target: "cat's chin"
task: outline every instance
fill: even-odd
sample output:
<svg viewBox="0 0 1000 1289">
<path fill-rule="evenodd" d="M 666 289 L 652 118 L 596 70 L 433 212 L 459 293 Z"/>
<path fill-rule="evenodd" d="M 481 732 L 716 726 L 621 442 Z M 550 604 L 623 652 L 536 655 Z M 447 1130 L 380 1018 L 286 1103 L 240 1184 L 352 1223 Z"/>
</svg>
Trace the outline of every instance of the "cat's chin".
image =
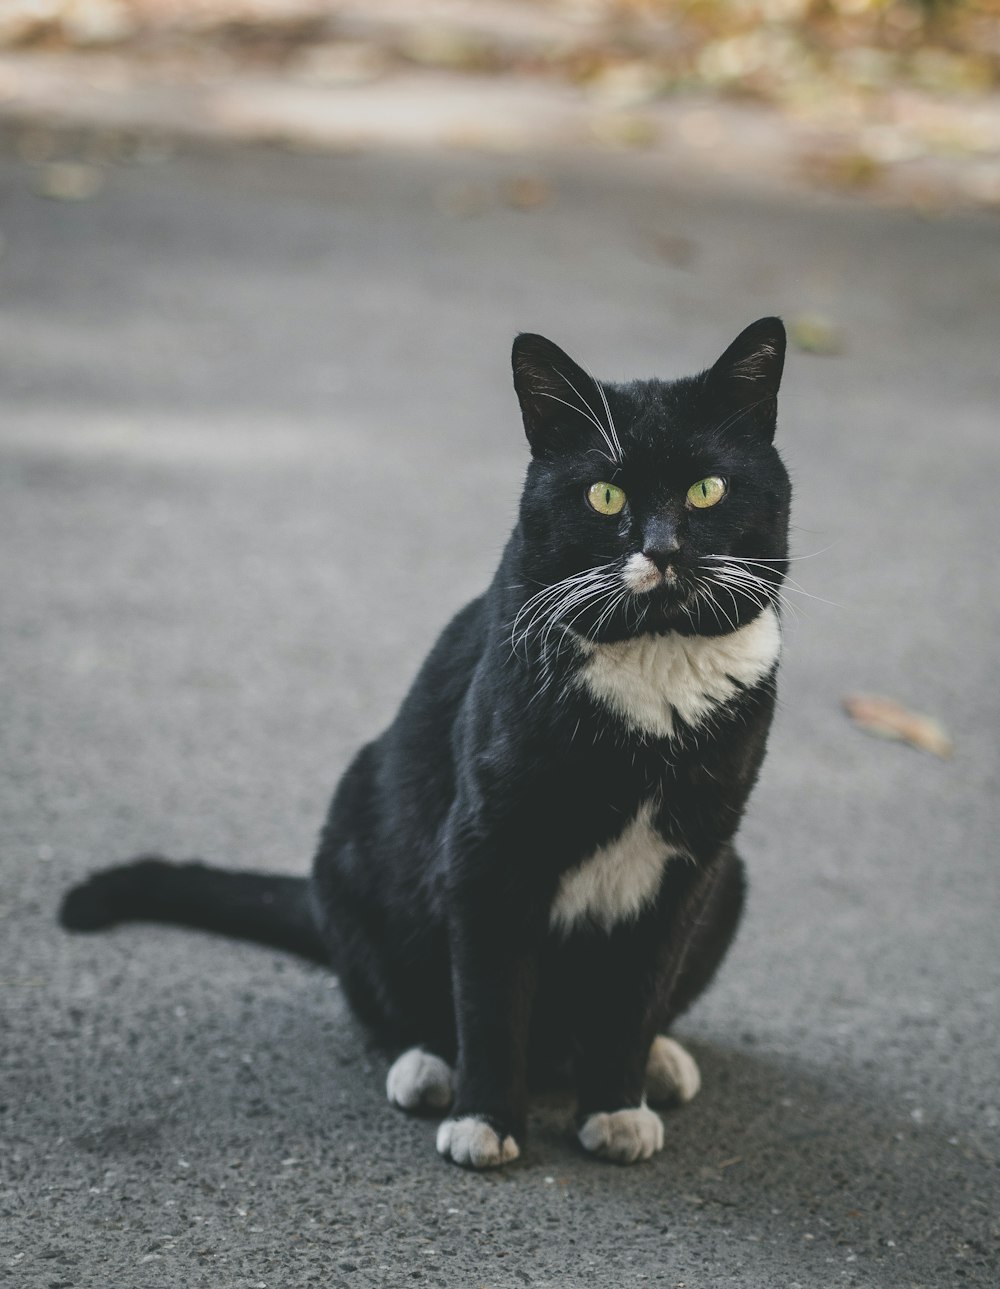
<svg viewBox="0 0 1000 1289">
<path fill-rule="evenodd" d="M 665 634 L 672 631 L 691 633 L 696 619 L 695 607 L 696 597 L 694 590 L 683 583 L 662 583 L 652 590 L 636 597 L 638 604 L 637 615 L 627 614 L 625 636 L 635 636 L 649 634 Z"/>
<path fill-rule="evenodd" d="M 727 614 L 713 613 L 694 592 L 682 587 L 671 588 L 665 587 L 635 598 L 639 601 L 638 612 L 627 614 L 616 623 L 605 628 L 600 635 L 601 642 L 609 643 L 651 635 L 656 636 L 674 633 L 684 636 L 716 636 L 729 634 L 745 626 L 759 614 L 760 605 L 732 607 Z"/>
</svg>

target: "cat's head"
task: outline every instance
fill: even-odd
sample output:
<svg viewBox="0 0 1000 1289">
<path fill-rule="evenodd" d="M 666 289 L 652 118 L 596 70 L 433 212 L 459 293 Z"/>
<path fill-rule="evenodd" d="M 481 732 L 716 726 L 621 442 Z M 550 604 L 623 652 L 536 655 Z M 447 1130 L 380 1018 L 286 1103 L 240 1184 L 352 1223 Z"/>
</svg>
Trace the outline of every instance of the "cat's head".
<svg viewBox="0 0 1000 1289">
<path fill-rule="evenodd" d="M 535 598 L 522 614 L 521 629 L 537 630 L 568 625 L 593 640 L 610 641 L 650 632 L 719 635 L 746 624 L 776 599 L 786 568 L 790 479 L 773 444 L 777 397 L 785 354 L 785 330 L 779 318 L 764 318 L 745 329 L 711 368 L 694 377 L 613 384 L 600 383 L 552 342 L 539 335 L 522 334 L 515 340 L 512 357 L 515 386 L 532 455 L 521 505 L 522 557 L 526 588 Z"/>
</svg>

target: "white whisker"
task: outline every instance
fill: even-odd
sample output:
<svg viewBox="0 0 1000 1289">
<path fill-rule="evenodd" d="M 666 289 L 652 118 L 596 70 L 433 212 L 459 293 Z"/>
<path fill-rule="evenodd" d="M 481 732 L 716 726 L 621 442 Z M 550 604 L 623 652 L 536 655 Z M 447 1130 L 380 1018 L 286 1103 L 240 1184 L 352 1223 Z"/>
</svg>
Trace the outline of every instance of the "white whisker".
<svg viewBox="0 0 1000 1289">
<path fill-rule="evenodd" d="M 592 627 L 588 635 L 590 639 L 596 639 L 604 623 L 610 619 L 621 605 L 631 597 L 631 593 L 628 587 L 622 587 L 615 595 L 611 597 Z"/>
<path fill-rule="evenodd" d="M 591 373 L 587 373 L 594 384 L 602 400 L 607 417 L 607 427 L 602 426 L 598 415 L 591 403 L 563 371 L 558 371 L 558 375 L 564 380 L 579 400 L 586 416 L 599 431 L 612 454 L 612 458 L 616 463 L 620 463 L 623 455 L 611 414 L 603 389 Z"/>
<path fill-rule="evenodd" d="M 582 415 L 592 423 L 604 441 L 611 455 L 609 459 L 616 464 L 618 459 L 614 447 L 604 428 L 585 405 L 583 409 L 553 394 L 544 391 L 540 391 L 541 396 L 546 397 L 558 402 L 578 414 Z"/>
<path fill-rule="evenodd" d="M 787 597 L 779 583 L 768 581 L 749 571 L 732 565 L 722 565 L 712 568 L 707 580 L 728 588 L 735 587 L 761 608 L 768 603 L 785 606 L 790 612 L 797 612 L 797 607 Z"/>
<path fill-rule="evenodd" d="M 588 367 L 586 371 L 597 390 L 603 404 L 608 424 L 608 428 L 620 461 L 623 456 L 622 451 L 607 398 L 602 386 Z"/>
<path fill-rule="evenodd" d="M 815 558 L 826 553 L 840 543 L 838 539 L 818 551 L 808 553 L 804 555 L 777 557 L 766 557 L 760 556 L 748 557 L 732 555 L 716 555 L 712 554 L 701 557 L 706 559 L 721 560 L 751 560 L 758 563 L 775 564 L 800 561 Z"/>
<path fill-rule="evenodd" d="M 548 613 L 545 625 L 540 634 L 540 644 L 543 655 L 546 650 L 552 633 L 558 627 L 568 627 L 588 606 L 590 601 L 603 595 L 610 587 L 604 584 L 599 584 L 594 586 L 582 588 L 560 600 Z M 560 621 L 574 610 L 578 610 L 574 617 L 567 622 Z"/>
<path fill-rule="evenodd" d="M 698 592 L 698 598 L 704 599 L 720 627 L 723 625 L 722 620 L 719 616 L 720 612 L 724 612 L 711 590 L 706 584 L 702 584 Z M 724 615 L 732 630 L 736 631 L 736 625 L 725 613 Z"/>
<path fill-rule="evenodd" d="M 791 578 L 785 578 L 781 584 L 772 583 L 752 573 L 748 570 L 742 570 L 744 577 L 751 578 L 760 586 L 772 588 L 787 603 L 791 604 L 787 599 L 787 595 L 797 595 L 838 608 L 844 608 L 841 604 L 815 595 L 807 591 Z M 720 567 L 731 576 L 737 575 L 741 570 L 732 566 L 724 565 Z"/>
<path fill-rule="evenodd" d="M 743 418 L 762 404 L 773 400 L 773 394 L 762 398 L 730 415 L 728 418 L 714 428 L 710 433 L 722 433 L 731 428 Z"/>
<path fill-rule="evenodd" d="M 619 582 L 620 576 L 616 563 L 611 563 L 584 570 L 538 590 L 519 608 L 510 629 L 511 650 L 516 654 L 519 646 L 526 646 L 529 638 L 537 634 L 543 661 L 547 650 L 550 636 L 565 615 L 578 608 L 585 608 L 589 601 L 605 594 Z"/>
</svg>

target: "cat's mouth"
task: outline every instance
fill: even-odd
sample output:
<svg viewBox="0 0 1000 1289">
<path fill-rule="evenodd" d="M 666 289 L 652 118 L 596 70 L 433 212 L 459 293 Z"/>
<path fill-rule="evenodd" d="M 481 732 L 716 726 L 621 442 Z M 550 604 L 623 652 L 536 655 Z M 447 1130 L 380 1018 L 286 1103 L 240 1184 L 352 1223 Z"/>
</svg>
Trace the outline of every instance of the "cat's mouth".
<svg viewBox="0 0 1000 1289">
<path fill-rule="evenodd" d="M 687 629 L 693 623 L 699 596 L 698 582 L 694 574 L 669 562 L 662 569 L 644 554 L 634 554 L 627 559 L 622 569 L 622 582 L 631 594 L 636 616 L 632 626 L 632 631 L 659 633 Z"/>
<path fill-rule="evenodd" d="M 670 579 L 665 578 L 655 587 L 637 597 L 639 603 L 646 607 L 639 620 L 653 629 L 672 628 L 685 619 L 689 619 L 697 598 L 697 589 L 676 575 Z"/>
<path fill-rule="evenodd" d="M 659 601 L 679 602 L 689 598 L 694 589 L 672 564 L 667 564 L 663 569 L 642 553 L 629 556 L 622 571 L 622 578 L 625 585 L 633 594 L 653 597 Z"/>
</svg>

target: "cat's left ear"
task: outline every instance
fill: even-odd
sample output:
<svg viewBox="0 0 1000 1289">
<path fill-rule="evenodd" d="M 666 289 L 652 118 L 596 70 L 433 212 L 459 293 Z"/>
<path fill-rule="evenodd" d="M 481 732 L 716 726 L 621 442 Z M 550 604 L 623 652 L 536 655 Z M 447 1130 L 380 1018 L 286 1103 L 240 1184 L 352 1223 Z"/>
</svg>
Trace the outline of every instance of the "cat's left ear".
<svg viewBox="0 0 1000 1289">
<path fill-rule="evenodd" d="M 782 375 L 786 348 L 786 333 L 782 321 L 776 317 L 767 317 L 754 322 L 738 336 L 707 374 L 707 388 L 722 405 L 742 414 L 731 422 L 733 427 L 741 430 L 752 429 L 773 438 L 776 414 L 776 400 Z"/>
<path fill-rule="evenodd" d="M 607 436 L 598 421 L 600 402 L 593 378 L 576 363 L 555 343 L 538 334 L 522 333 L 515 338 L 512 351 L 512 364 L 514 385 L 521 408 L 526 435 L 534 456 L 548 456 L 569 449 L 596 427 L 607 442 Z"/>
</svg>

